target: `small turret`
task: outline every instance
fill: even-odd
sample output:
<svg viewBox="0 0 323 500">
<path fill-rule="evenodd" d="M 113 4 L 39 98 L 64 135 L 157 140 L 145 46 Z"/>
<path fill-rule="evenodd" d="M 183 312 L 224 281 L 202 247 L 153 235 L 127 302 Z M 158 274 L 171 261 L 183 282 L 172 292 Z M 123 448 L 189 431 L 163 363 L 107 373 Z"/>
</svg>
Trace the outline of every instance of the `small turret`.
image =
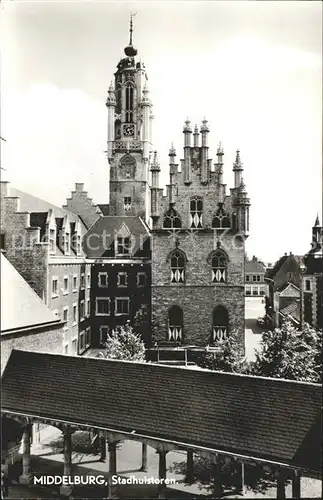
<svg viewBox="0 0 323 500">
<path fill-rule="evenodd" d="M 151 197 L 151 216 L 155 221 L 159 216 L 159 179 L 160 165 L 158 159 L 157 152 L 155 150 L 153 160 L 151 164 L 151 168 L 150 169 L 152 178 Z"/>
<path fill-rule="evenodd" d="M 199 135 L 198 126 L 196 125 L 195 124 L 193 138 L 194 138 L 193 140 L 194 146 L 195 148 L 199 147 Z"/>
<path fill-rule="evenodd" d="M 237 190 L 237 194 L 235 202 L 235 206 L 237 207 L 238 229 L 243 232 L 246 237 L 249 232 L 249 213 L 250 199 L 248 198 L 248 194 L 242 177 L 240 184 Z"/>
<path fill-rule="evenodd" d="M 209 132 L 208 123 L 206 119 L 202 120 L 202 125 L 200 129 L 201 135 L 201 183 L 206 185 L 209 179 L 208 162 L 208 134 Z"/>
<path fill-rule="evenodd" d="M 243 166 L 243 164 L 240 157 L 240 152 L 238 149 L 236 152 L 236 157 L 235 161 L 233 165 L 234 179 L 234 187 L 237 188 L 240 186 L 242 178 Z"/>
<path fill-rule="evenodd" d="M 192 133 L 191 122 L 187 119 L 184 126 L 183 130 L 184 136 L 184 183 L 189 185 L 192 181 L 192 177 L 191 156 L 191 137 Z"/>
<path fill-rule="evenodd" d="M 150 131 L 150 109 L 151 105 L 149 97 L 149 90 L 146 82 L 142 92 L 141 106 L 143 111 L 142 112 L 143 117 L 142 120 L 142 130 L 143 152 L 143 157 L 144 161 L 148 161 L 149 155 Z"/>
<path fill-rule="evenodd" d="M 209 132 L 208 123 L 206 119 L 205 118 L 202 122 L 202 124 L 200 130 L 202 138 L 202 147 L 207 147 L 208 145 L 208 134 Z"/>
<path fill-rule="evenodd" d="M 115 116 L 116 100 L 114 88 L 112 82 L 111 82 L 108 90 L 108 94 L 107 98 L 106 105 L 108 109 L 108 126 L 107 130 L 108 134 L 107 143 L 107 153 L 109 161 L 110 161 L 112 157 L 113 147 L 113 142 L 115 139 L 115 127 L 114 120 Z"/>
</svg>

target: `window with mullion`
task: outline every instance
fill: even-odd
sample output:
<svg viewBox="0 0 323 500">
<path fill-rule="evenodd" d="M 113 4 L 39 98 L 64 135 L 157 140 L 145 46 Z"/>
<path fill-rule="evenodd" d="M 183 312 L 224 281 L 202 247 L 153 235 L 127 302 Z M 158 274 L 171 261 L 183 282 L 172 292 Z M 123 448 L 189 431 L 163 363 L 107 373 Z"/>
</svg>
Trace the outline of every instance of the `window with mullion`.
<svg viewBox="0 0 323 500">
<path fill-rule="evenodd" d="M 202 222 L 203 206 L 203 202 L 202 198 L 196 197 L 195 197 L 190 200 L 190 227 L 198 229 L 198 228 L 202 228 Z"/>
<path fill-rule="evenodd" d="M 224 341 L 227 337 L 228 333 L 228 323 L 229 325 L 228 311 L 222 306 L 217 306 L 213 311 L 213 317 L 212 338 L 212 342 L 215 343 Z"/>
<path fill-rule="evenodd" d="M 223 252 L 218 252 L 213 256 L 212 261 L 212 282 L 215 283 L 226 283 L 227 281 L 227 261 L 226 257 Z"/>
<path fill-rule="evenodd" d="M 130 253 L 130 237 L 118 237 L 117 240 L 117 253 L 120 255 L 129 255 Z"/>
<path fill-rule="evenodd" d="M 175 251 L 172 256 L 171 259 L 171 283 L 185 283 L 185 259 L 181 252 L 177 251 Z"/>
</svg>

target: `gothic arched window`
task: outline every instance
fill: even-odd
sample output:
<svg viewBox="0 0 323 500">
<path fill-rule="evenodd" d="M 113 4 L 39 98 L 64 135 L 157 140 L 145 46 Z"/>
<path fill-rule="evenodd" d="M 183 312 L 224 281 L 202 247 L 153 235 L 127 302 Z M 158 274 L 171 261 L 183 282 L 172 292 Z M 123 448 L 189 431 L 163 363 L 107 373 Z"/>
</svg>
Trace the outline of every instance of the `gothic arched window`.
<svg viewBox="0 0 323 500">
<path fill-rule="evenodd" d="M 201 197 L 196 196 L 191 198 L 190 203 L 190 227 L 193 228 L 202 228 L 202 223 L 203 205 L 203 201 Z"/>
<path fill-rule="evenodd" d="M 223 203 L 219 203 L 219 207 L 212 221 L 212 227 L 222 229 L 231 227 L 231 223 L 230 218 L 226 211 L 225 211 L 223 207 Z"/>
<path fill-rule="evenodd" d="M 165 213 L 163 221 L 163 228 L 171 228 L 169 229 L 177 228 L 181 228 L 181 220 L 179 214 L 173 209 L 175 208 L 171 208 Z"/>
<path fill-rule="evenodd" d="M 220 249 L 218 249 L 211 254 L 212 277 L 212 283 L 226 283 L 227 279 L 227 270 L 228 260 L 226 255 L 224 251 Z"/>
<path fill-rule="evenodd" d="M 169 261 L 170 259 L 171 269 L 171 283 L 185 283 L 185 268 L 186 258 L 185 254 L 181 250 L 177 249 L 172 252 L 171 253 L 167 260 Z"/>
<path fill-rule="evenodd" d="M 225 340 L 228 334 L 229 318 L 227 309 L 222 306 L 218 306 L 213 309 L 212 326 L 212 339 L 213 343 L 219 342 Z"/>
<path fill-rule="evenodd" d="M 169 309 L 168 314 L 168 332 L 167 337 L 169 341 L 181 341 L 183 337 L 183 313 L 182 309 L 178 306 L 174 305 Z"/>
</svg>

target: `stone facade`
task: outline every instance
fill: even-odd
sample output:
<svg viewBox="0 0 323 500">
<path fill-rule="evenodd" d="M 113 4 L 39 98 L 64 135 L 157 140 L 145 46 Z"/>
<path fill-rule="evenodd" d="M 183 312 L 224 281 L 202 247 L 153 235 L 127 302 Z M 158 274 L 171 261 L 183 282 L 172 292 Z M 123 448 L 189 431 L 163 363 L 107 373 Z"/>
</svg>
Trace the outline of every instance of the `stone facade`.
<svg viewBox="0 0 323 500">
<path fill-rule="evenodd" d="M 201 127 L 201 146 L 197 126 L 194 131 L 194 145 L 191 145 L 191 133 L 190 122 L 186 122 L 184 128 L 184 158 L 181 162 L 181 170 L 175 163 L 176 154 L 173 146 L 170 152 L 170 182 L 167 188 L 167 196 L 163 196 L 162 190 L 158 188 L 159 165 L 156 155 L 151 167 L 153 180 L 151 207 L 153 223 L 151 232 L 152 242 L 152 324 L 153 340 L 159 347 L 194 346 L 203 349 L 207 346 L 217 347 L 233 330 L 238 332 L 242 349 L 244 349 L 244 269 L 245 241 L 249 228 L 249 201 L 241 175 L 243 169 L 239 151 L 234 164 L 235 184 L 229 195 L 226 194 L 226 187 L 223 183 L 223 149 L 218 147 L 218 162 L 212 168 L 212 162 L 208 157 L 208 123 L 204 120 Z"/>
</svg>

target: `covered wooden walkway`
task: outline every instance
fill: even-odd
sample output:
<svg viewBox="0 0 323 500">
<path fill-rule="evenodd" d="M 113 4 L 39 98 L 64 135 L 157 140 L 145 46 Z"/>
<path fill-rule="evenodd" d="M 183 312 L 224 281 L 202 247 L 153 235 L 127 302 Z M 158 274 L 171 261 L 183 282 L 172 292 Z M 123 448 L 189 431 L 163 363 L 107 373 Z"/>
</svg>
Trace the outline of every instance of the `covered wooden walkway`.
<svg viewBox="0 0 323 500">
<path fill-rule="evenodd" d="M 31 427 L 34 422 L 42 422 L 60 428 L 64 436 L 64 475 L 72 476 L 72 433 L 79 429 L 90 430 L 100 435 L 102 459 L 108 454 L 110 477 L 117 473 L 116 465 L 117 443 L 129 439 L 142 442 L 142 469 L 146 467 L 147 444 L 155 448 L 159 455 L 159 478 L 166 479 L 166 456 L 169 451 L 177 449 L 187 450 L 187 474 L 193 478 L 193 452 L 212 459 L 214 466 L 214 497 L 219 498 L 222 492 L 220 476 L 220 458 L 237 462 L 241 468 L 241 489 L 243 490 L 243 472 L 245 463 L 261 464 L 277 472 L 277 498 L 285 498 L 285 474 L 293 474 L 293 498 L 301 498 L 300 477 L 303 472 L 319 475 L 321 470 L 321 385 L 190 369 L 143 363 L 138 363 L 17 351 L 13 351 L 2 378 L 2 414 L 25 425 L 22 481 L 30 482 L 30 447 Z M 166 484 L 159 485 L 159 497 L 164 498 Z M 111 480 L 108 495 L 113 496 Z"/>
</svg>

